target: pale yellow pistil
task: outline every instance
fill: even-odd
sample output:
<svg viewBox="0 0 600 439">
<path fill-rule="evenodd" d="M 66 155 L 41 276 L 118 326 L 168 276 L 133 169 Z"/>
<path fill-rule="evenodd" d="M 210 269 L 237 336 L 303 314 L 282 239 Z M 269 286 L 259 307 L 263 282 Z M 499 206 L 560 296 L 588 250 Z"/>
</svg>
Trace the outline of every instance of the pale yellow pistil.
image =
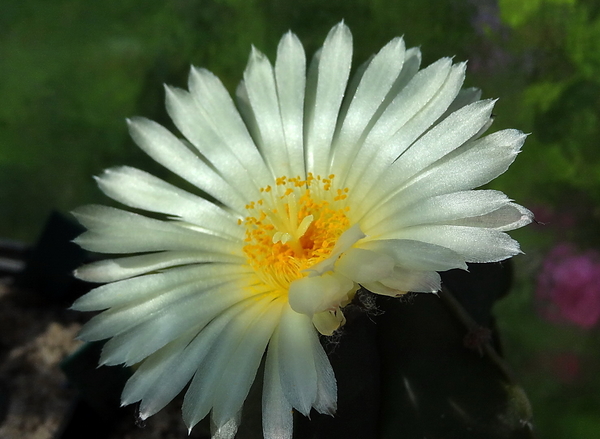
<svg viewBox="0 0 600 439">
<path fill-rule="evenodd" d="M 246 244 L 243 249 L 248 258 L 248 262 L 265 285 L 281 294 L 287 294 L 290 283 L 307 275 L 305 271 L 330 255 L 340 235 L 351 226 L 347 214 L 349 208 L 346 203 L 348 188 L 333 190 L 334 175 L 323 178 L 309 174 L 307 179 L 282 177 L 278 178 L 274 187 L 268 186 L 261 189 L 264 198 L 247 204 L 248 216 L 241 222 L 246 228 Z"/>
</svg>

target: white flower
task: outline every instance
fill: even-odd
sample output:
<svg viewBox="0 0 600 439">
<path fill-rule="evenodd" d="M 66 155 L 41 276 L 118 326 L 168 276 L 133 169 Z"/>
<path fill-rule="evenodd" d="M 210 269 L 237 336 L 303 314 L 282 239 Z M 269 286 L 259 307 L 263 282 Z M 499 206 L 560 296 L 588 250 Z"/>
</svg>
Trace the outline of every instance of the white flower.
<svg viewBox="0 0 600 439">
<path fill-rule="evenodd" d="M 181 140 L 160 125 L 140 117 L 128 122 L 133 140 L 154 159 L 204 192 L 196 196 L 130 166 L 110 169 L 98 178 L 99 187 L 110 197 L 128 206 L 162 215 L 163 220 L 104 206 L 85 206 L 74 213 L 89 230 L 76 240 L 82 247 L 95 252 L 138 255 L 92 263 L 76 271 L 79 278 L 95 282 L 108 282 L 76 301 L 73 308 L 84 311 L 105 310 L 86 325 L 80 335 L 85 340 L 111 339 L 104 347 L 101 364 L 141 364 L 123 390 L 123 405 L 141 401 L 140 415 L 143 420 L 160 410 L 191 381 L 183 403 L 183 418 L 190 429 L 210 412 L 216 437 L 233 438 L 239 423 L 242 406 L 266 349 L 263 397 L 263 429 L 265 438 L 289 438 L 292 434 L 292 408 L 307 416 L 312 409 L 332 415 L 336 409 L 336 378 L 317 334 L 330 335 L 345 322 L 343 310 L 360 286 L 378 294 L 396 296 L 408 292 L 436 292 L 440 287 L 439 271 L 466 267 L 466 262 L 496 262 L 520 253 L 518 244 L 503 232 L 529 224 L 533 215 L 498 191 L 473 189 L 504 173 L 517 155 L 526 135 L 511 129 L 480 137 L 490 124 L 493 100 L 480 100 L 477 89 L 461 90 L 466 66 L 444 58 L 420 71 L 420 50 L 405 48 L 403 39 L 395 38 L 350 77 L 352 38 L 349 29 L 342 23 L 333 28 L 306 71 L 304 49 L 295 34 L 287 33 L 280 42 L 274 68 L 263 54 L 253 49 L 234 103 L 219 80 L 205 69 L 191 69 L 188 91 L 167 87 L 167 110 L 185 139 Z"/>
</svg>

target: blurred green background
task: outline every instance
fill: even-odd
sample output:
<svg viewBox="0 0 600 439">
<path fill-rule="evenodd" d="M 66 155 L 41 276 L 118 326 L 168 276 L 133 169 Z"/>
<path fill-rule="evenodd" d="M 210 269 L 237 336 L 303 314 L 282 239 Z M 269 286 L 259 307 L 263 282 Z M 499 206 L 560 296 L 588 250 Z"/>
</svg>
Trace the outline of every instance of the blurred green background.
<svg viewBox="0 0 600 439">
<path fill-rule="evenodd" d="M 499 303 L 496 310 L 507 357 L 532 400 L 537 428 L 542 438 L 590 438 L 600 429 L 600 332 L 597 324 L 584 327 L 567 319 L 556 321 L 544 317 L 534 290 L 546 254 L 559 242 L 568 242 L 582 251 L 599 247 L 600 190 L 600 3 L 596 0 L 307 0 L 294 2 L 270 0 L 102 0 L 3 0 L 0 6 L 0 237 L 34 242 L 52 208 L 66 212 L 83 203 L 106 202 L 91 177 L 107 167 L 121 164 L 136 165 L 168 179 L 168 174 L 136 148 L 128 136 L 124 118 L 140 114 L 170 126 L 163 104 L 163 82 L 185 88 L 190 64 L 209 68 L 233 91 L 242 74 L 252 43 L 273 59 L 279 37 L 290 28 L 301 38 L 309 55 L 315 52 L 332 26 L 343 18 L 353 31 L 357 65 L 395 36 L 403 34 L 408 46 L 421 46 L 425 65 L 445 55 L 469 61 L 467 86 L 482 87 L 484 97 L 499 97 L 494 129 L 513 127 L 531 134 L 514 166 L 491 186 L 506 192 L 518 202 L 532 208 L 545 226 L 533 225 L 515 233 L 527 255 L 514 258 L 517 277 L 513 294 Z"/>
</svg>

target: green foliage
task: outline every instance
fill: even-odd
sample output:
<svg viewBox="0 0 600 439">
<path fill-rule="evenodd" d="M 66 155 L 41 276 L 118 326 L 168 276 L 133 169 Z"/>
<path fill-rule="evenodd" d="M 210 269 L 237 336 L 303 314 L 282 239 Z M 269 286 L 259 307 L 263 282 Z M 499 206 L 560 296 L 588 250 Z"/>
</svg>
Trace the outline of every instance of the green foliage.
<svg viewBox="0 0 600 439">
<path fill-rule="evenodd" d="M 499 0 L 499 4 L 501 11 L 501 19 L 507 24 L 513 27 L 521 26 L 528 22 L 532 17 L 540 13 L 548 4 L 563 5 L 575 5 L 577 0 Z"/>
<path fill-rule="evenodd" d="M 593 17 L 590 8 L 583 6 L 572 11 L 570 19 L 566 24 L 565 31 L 565 51 L 571 61 L 576 68 L 579 74 L 586 79 L 598 81 L 600 72 L 600 16 Z"/>
</svg>

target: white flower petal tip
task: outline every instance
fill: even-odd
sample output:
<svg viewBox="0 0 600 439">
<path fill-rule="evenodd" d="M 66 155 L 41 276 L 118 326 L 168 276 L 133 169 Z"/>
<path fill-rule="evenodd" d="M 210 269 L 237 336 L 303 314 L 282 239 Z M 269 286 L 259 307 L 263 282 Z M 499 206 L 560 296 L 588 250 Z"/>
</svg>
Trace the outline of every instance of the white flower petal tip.
<svg viewBox="0 0 600 439">
<path fill-rule="evenodd" d="M 139 364 L 123 391 L 122 405 L 139 402 L 142 421 L 160 410 L 187 387 L 182 410 L 188 430 L 210 415 L 213 439 L 233 439 L 241 422 L 243 405 L 266 351 L 262 406 L 265 439 L 292 439 L 294 410 L 308 416 L 312 410 L 333 416 L 337 406 L 337 381 L 318 335 L 331 336 L 347 322 L 343 312 L 361 286 L 378 295 L 397 297 L 410 292 L 438 294 L 441 284 L 439 271 L 467 268 L 467 262 L 497 262 L 522 252 L 518 243 L 505 233 L 533 222 L 533 214 L 498 191 L 477 189 L 506 171 L 519 153 L 527 135 L 511 128 L 487 135 L 495 100 L 482 100 L 479 89 L 462 89 L 466 65 L 445 57 L 421 70 L 421 50 L 407 47 L 401 37 L 391 41 L 351 74 L 353 50 L 351 30 L 342 22 L 333 27 L 309 63 L 299 38 L 290 31 L 281 38 L 274 63 L 253 46 L 234 100 L 218 78 L 206 69 L 191 67 L 187 90 L 165 85 L 166 109 L 183 139 L 153 121 L 139 117 L 126 120 L 134 142 L 157 162 L 193 185 L 186 191 L 138 169 L 125 166 L 108 169 L 95 180 L 108 197 L 137 212 L 95 205 L 80 207 L 73 214 L 88 230 L 74 241 L 87 250 L 123 256 L 95 262 L 75 270 L 76 278 L 102 284 L 75 302 L 71 308 L 80 311 L 102 311 L 85 325 L 79 336 L 83 340 L 107 339 L 99 364 Z"/>
</svg>

